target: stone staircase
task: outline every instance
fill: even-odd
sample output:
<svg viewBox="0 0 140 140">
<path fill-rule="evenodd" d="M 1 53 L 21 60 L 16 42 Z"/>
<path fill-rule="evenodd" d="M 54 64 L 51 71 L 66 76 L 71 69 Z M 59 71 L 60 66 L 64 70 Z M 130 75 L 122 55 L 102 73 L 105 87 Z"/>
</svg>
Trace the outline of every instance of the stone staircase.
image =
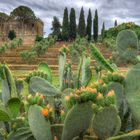
<svg viewBox="0 0 140 140">
<path fill-rule="evenodd" d="M 27 50 L 31 50 L 32 48 L 30 44 L 25 45 L 27 46 L 22 46 L 18 48 L 10 50 L 7 50 L 6 53 L 1 55 L 0 58 L 0 62 L 4 62 L 8 64 L 10 68 L 15 75 L 15 76 L 19 77 L 23 77 L 33 70 L 35 70 L 40 62 L 46 62 L 50 67 L 52 69 L 53 75 L 58 75 L 58 61 L 59 51 L 60 47 L 61 47 L 65 44 L 67 47 L 68 45 L 68 43 L 64 42 L 58 42 L 53 46 L 49 47 L 48 50 L 45 55 L 42 56 L 38 58 L 36 58 L 35 62 L 32 64 L 28 64 L 22 60 L 22 58 L 20 56 L 20 52 Z M 105 57 L 105 58 L 109 58 L 111 55 L 111 53 L 104 47 L 100 44 L 97 45 L 97 46 L 101 51 Z M 73 69 L 76 69 L 76 65 L 72 65 Z M 93 59 L 91 65 L 93 65 L 94 61 Z M 70 57 L 67 58 L 70 59 Z"/>
</svg>

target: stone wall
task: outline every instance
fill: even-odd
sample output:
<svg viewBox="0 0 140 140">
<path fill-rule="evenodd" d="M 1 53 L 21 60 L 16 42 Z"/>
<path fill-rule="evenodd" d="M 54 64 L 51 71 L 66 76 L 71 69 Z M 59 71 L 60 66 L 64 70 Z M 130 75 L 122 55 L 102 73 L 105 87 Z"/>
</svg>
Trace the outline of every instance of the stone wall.
<svg viewBox="0 0 140 140">
<path fill-rule="evenodd" d="M 0 25 L 0 44 L 4 44 L 3 43 L 8 41 L 8 34 L 10 30 L 14 30 L 16 34 L 16 37 L 19 38 L 23 39 L 23 41 L 24 45 L 29 44 L 33 45 L 35 40 L 36 36 L 39 35 L 43 36 L 43 29 L 44 25 L 42 21 L 38 20 L 33 21 L 35 22 L 27 23 L 23 23 L 19 21 L 14 20 L 10 20 L 6 22 L 4 22 L 4 23 Z"/>
</svg>

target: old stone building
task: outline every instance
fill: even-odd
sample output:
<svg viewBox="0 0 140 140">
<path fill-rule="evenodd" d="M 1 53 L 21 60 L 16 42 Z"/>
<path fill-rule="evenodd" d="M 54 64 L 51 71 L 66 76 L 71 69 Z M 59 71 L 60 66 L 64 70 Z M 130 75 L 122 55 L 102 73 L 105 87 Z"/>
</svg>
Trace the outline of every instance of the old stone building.
<svg viewBox="0 0 140 140">
<path fill-rule="evenodd" d="M 11 30 L 14 30 L 16 34 L 16 37 L 19 38 L 23 39 L 23 43 L 26 44 L 33 44 L 35 39 L 37 35 L 43 36 L 43 29 L 44 25 L 42 21 L 39 19 L 35 19 L 34 21 L 30 22 L 26 22 L 22 23 L 21 21 L 13 19 L 8 19 L 7 21 L 0 23 L 0 44 L 2 44 L 4 42 L 8 41 L 8 35 Z"/>
</svg>

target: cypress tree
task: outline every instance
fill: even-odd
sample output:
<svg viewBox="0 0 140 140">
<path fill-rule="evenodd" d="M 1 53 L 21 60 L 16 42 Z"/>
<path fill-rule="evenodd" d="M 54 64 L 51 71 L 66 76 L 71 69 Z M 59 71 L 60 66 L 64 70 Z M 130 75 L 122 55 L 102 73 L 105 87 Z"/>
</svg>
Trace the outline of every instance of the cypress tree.
<svg viewBox="0 0 140 140">
<path fill-rule="evenodd" d="M 115 20 L 114 26 L 117 26 L 117 20 Z"/>
<path fill-rule="evenodd" d="M 85 37 L 86 35 L 86 28 L 85 21 L 84 10 L 82 6 L 79 19 L 78 32 L 79 36 L 81 37 Z"/>
<path fill-rule="evenodd" d="M 92 24 L 92 16 L 90 8 L 89 11 L 87 20 L 87 24 L 86 33 L 88 37 L 88 40 L 91 40 L 91 36 Z"/>
<path fill-rule="evenodd" d="M 67 6 L 64 10 L 63 20 L 62 29 L 62 36 L 63 40 L 66 40 L 66 42 L 69 38 L 69 24 L 68 11 Z"/>
<path fill-rule="evenodd" d="M 94 41 L 97 42 L 98 38 L 98 12 L 96 8 L 95 15 L 93 22 L 93 31 L 94 35 L 93 38 L 94 36 Z"/>
<path fill-rule="evenodd" d="M 102 39 L 103 40 L 105 36 L 105 23 L 103 22 L 101 33 Z"/>
<path fill-rule="evenodd" d="M 58 18 L 55 16 L 53 17 L 52 26 L 51 31 L 52 29 L 52 34 L 53 36 L 57 36 L 58 39 L 61 39 L 61 25 Z"/>
<path fill-rule="evenodd" d="M 70 29 L 69 36 L 70 34 L 70 39 L 75 39 L 76 37 L 76 20 L 75 9 L 73 8 L 71 8 L 70 15 Z"/>
</svg>

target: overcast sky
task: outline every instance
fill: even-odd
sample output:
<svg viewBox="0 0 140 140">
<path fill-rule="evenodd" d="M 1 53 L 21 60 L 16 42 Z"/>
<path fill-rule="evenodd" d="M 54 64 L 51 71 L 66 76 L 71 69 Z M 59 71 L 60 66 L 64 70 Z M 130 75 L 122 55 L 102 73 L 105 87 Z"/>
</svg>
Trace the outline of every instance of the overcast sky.
<svg viewBox="0 0 140 140">
<path fill-rule="evenodd" d="M 8 14 L 15 8 L 20 5 L 24 5 L 29 7 L 32 8 L 38 18 L 39 17 L 44 23 L 44 31 L 45 35 L 47 35 L 51 32 L 50 27 L 51 29 L 51 24 L 53 17 L 53 16 L 57 16 L 62 22 L 63 12 L 64 8 L 67 6 L 70 12 L 70 8 L 74 7 L 76 11 L 77 22 L 79 18 L 79 13 L 82 6 L 84 7 L 85 13 L 85 15 L 86 19 L 89 7 L 92 11 L 92 15 L 94 15 L 95 9 L 98 9 L 99 21 L 100 29 L 102 25 L 103 20 L 105 22 L 106 26 L 106 28 L 111 28 L 114 24 L 114 20 L 117 19 L 119 24 L 120 23 L 130 21 L 132 21 L 140 25 L 140 0 L 0 0 L 0 12 L 4 12 Z"/>
</svg>

